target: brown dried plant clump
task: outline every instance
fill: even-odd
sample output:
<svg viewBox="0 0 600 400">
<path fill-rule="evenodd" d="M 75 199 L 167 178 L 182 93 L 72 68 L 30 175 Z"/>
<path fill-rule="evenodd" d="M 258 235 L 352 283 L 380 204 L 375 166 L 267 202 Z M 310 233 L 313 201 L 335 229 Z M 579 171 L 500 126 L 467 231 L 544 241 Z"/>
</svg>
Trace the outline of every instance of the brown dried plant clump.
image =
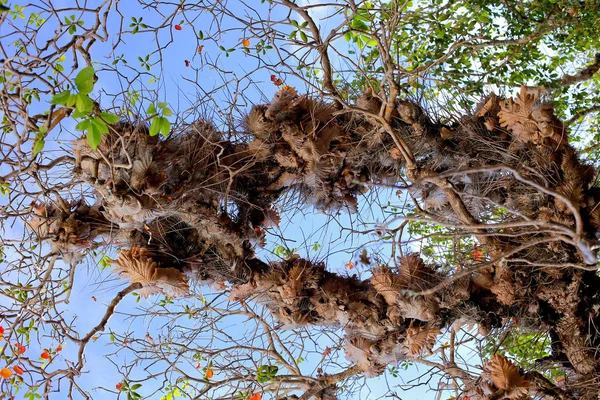
<svg viewBox="0 0 600 400">
<path fill-rule="evenodd" d="M 446 125 L 431 119 L 422 106 L 408 99 L 398 100 L 386 132 L 376 116 L 384 109 L 380 99 L 368 91 L 357 102 L 357 108 L 371 114 L 342 112 L 332 104 L 300 94 L 292 87 L 283 87 L 269 104 L 254 106 L 245 119 L 245 130 L 234 140 L 207 121 L 199 121 L 164 139 L 149 136 L 147 128 L 122 122 L 113 126 L 96 151 L 89 148 L 84 140 L 75 141 L 76 175 L 91 185 L 99 202 L 85 214 L 83 205 L 43 210 L 50 222 L 43 230 L 41 216 L 32 218 L 32 225 L 44 238 L 72 243 L 61 224 L 74 218 L 76 239 L 94 240 L 112 229 L 122 250 L 115 264 L 122 276 L 143 285 L 143 294 L 183 295 L 188 291 L 188 279 L 221 287 L 231 283 L 231 300 L 259 300 L 287 328 L 325 325 L 343 327 L 346 333 L 346 355 L 367 375 L 381 374 L 387 364 L 428 354 L 440 333 L 457 321 L 490 329 L 501 325 L 498 315 L 521 318 L 532 329 L 543 330 L 560 339 L 554 347 L 568 358 L 565 366 L 585 375 L 600 366 L 594 355 L 600 339 L 593 327 L 600 325 L 600 316 L 583 317 L 584 299 L 568 297 L 569 291 L 587 293 L 599 278 L 585 269 L 555 268 L 551 265 L 583 265 L 595 262 L 594 237 L 600 225 L 600 192 L 593 185 L 593 169 L 580 161 L 566 140 L 563 124 L 553 115 L 551 107 L 523 89 L 516 99 L 505 100 L 492 95 L 471 115 L 461 116 Z M 436 265 L 427 265 L 417 253 L 397 259 L 397 268 L 382 265 L 374 269 L 370 280 L 331 273 L 324 265 L 294 255 L 285 260 L 263 262 L 253 248 L 265 244 L 265 229 L 279 225 L 278 200 L 286 193 L 295 193 L 299 202 L 330 213 L 357 211 L 358 198 L 373 186 L 398 183 L 409 166 L 412 182 L 409 190 L 425 220 L 453 227 L 459 235 L 476 235 L 487 256 L 472 257 L 473 267 L 449 276 Z M 526 386 L 510 363 L 495 357 L 488 368 L 494 387 L 521 393 Z M 91 225 L 90 213 L 102 224 Z M 577 329 L 576 335 L 566 331 L 567 327 Z"/>
</svg>

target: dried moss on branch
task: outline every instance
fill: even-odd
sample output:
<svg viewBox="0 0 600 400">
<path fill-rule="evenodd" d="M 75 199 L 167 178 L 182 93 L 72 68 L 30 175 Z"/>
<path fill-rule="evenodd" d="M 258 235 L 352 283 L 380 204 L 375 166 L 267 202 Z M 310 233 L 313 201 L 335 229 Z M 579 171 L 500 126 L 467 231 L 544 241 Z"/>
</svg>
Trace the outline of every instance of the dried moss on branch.
<svg viewBox="0 0 600 400">
<path fill-rule="evenodd" d="M 293 88 L 283 87 L 270 104 L 255 106 L 247 116 L 241 138 L 233 141 L 203 120 L 164 140 L 149 136 L 146 127 L 123 123 L 113 126 L 96 151 L 90 149 L 83 138 L 74 143 L 77 176 L 93 185 L 99 201 L 94 205 L 40 206 L 31 226 L 42 236 L 52 238 L 55 251 L 71 256 L 81 241 L 110 240 L 126 248 L 115 263 L 121 272 L 147 287 L 147 292 L 174 293 L 173 287 L 185 288 L 187 278 L 222 286 L 225 281 L 232 283 L 232 299 L 253 298 L 266 304 L 281 321 L 290 326 L 339 325 L 346 329 L 346 354 L 367 375 L 379 375 L 389 363 L 427 354 L 441 330 L 455 323 L 477 322 L 484 330 L 501 323 L 501 318 L 516 317 L 525 328 L 550 331 L 555 359 L 585 378 L 596 382 L 599 363 L 594 354 L 600 343 L 597 330 L 600 314 L 589 314 L 589 307 L 600 304 L 598 277 L 585 266 L 596 262 L 595 235 L 600 225 L 600 192 L 594 185 L 594 169 L 580 162 L 567 141 L 567 132 L 550 107 L 524 88 L 516 99 L 505 100 L 491 95 L 472 113 L 445 125 L 431 120 L 419 105 L 409 100 L 400 100 L 390 122 L 395 138 L 380 126 L 382 102 L 369 91 L 358 99 L 355 110 L 337 110 L 333 105 L 298 94 Z M 297 190 L 301 202 L 326 210 L 357 210 L 357 197 L 375 183 L 396 183 L 403 172 L 404 160 L 410 161 L 411 194 L 419 206 L 420 216 L 455 229 L 456 233 L 476 235 L 490 259 L 450 277 L 412 254 L 401 259 L 399 271 L 386 265 L 374 268 L 372 278 L 364 281 L 329 273 L 324 266 L 294 256 L 286 261 L 266 263 L 256 258 L 253 246 L 264 241 L 264 229 L 280 222 L 274 205 L 284 191 Z M 516 392 L 523 393 L 524 381 L 511 370 L 509 381 L 518 380 Z M 497 384 L 493 367 L 491 380 L 498 390 L 511 389 Z M 480 385 L 471 394 L 484 396 Z M 398 141 L 409 149 L 397 149 Z"/>
</svg>

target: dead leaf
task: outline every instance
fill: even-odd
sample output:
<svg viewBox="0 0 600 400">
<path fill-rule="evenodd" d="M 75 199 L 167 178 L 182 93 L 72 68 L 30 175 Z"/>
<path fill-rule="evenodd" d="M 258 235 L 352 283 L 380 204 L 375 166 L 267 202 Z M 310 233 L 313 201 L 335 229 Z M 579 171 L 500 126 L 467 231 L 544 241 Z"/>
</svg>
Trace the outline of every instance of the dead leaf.
<svg viewBox="0 0 600 400">
<path fill-rule="evenodd" d="M 507 391 L 506 398 L 515 399 L 522 396 L 528 392 L 529 383 L 521 375 L 517 367 L 509 360 L 505 356 L 498 354 L 494 354 L 484 367 L 484 373 L 488 375 L 495 387 L 499 389 L 503 389 Z"/>
<path fill-rule="evenodd" d="M 174 297 L 182 296 L 188 293 L 189 289 L 184 276 L 181 272 L 174 268 L 163 268 L 157 267 L 157 263 L 153 261 L 146 249 L 137 247 L 134 247 L 129 250 L 125 250 L 121 251 L 117 260 L 113 262 L 115 266 L 116 271 L 120 272 L 120 276 L 129 279 L 131 283 L 138 283 L 142 284 L 143 288 L 137 292 L 142 296 L 145 297 L 158 293 L 163 293 L 169 296 Z"/>
</svg>

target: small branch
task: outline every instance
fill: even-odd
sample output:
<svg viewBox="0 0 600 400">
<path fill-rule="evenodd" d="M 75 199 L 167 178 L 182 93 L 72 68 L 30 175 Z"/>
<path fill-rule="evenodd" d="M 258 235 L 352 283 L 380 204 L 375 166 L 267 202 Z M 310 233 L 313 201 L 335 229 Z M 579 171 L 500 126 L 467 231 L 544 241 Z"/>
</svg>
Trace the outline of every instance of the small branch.
<svg viewBox="0 0 600 400">
<path fill-rule="evenodd" d="M 537 371 L 531 371 L 526 373 L 525 374 L 525 379 L 530 382 L 535 384 L 535 387 L 529 390 L 534 392 L 540 399 L 545 400 L 574 400 L 574 397 L 573 397 L 563 390 L 559 388 L 553 383 Z"/>
<path fill-rule="evenodd" d="M 307 400 L 316 395 L 320 391 L 326 389 L 326 388 L 350 377 L 358 374 L 362 372 L 358 365 L 354 365 L 341 372 L 334 374 L 329 375 L 325 375 L 319 379 L 319 383 L 315 385 L 309 390 L 304 393 L 298 400 Z"/>
<path fill-rule="evenodd" d="M 598 111 L 600 111 L 600 105 L 593 105 L 595 106 L 590 107 L 579 112 L 574 115 L 568 120 L 564 123 L 565 127 L 567 127 L 573 124 L 581 118 L 584 117 L 589 114 Z M 592 150 L 585 149 L 584 152 L 592 151 L 600 147 L 600 145 L 594 145 L 596 146 L 592 146 Z"/>
<path fill-rule="evenodd" d="M 104 315 L 99 324 L 94 327 L 84 338 L 80 340 L 79 359 L 78 366 L 79 368 L 83 367 L 83 353 L 86 345 L 96 333 L 104 331 L 108 322 L 110 318 L 114 313 L 116 307 L 123 299 L 126 295 L 142 287 L 141 283 L 135 283 L 130 285 L 118 293 L 112 300 L 108 306 Z"/>
<path fill-rule="evenodd" d="M 327 50 L 328 46 L 321 41 L 320 31 L 317 25 L 304 7 L 301 7 L 289 0 L 282 0 L 282 4 L 295 11 L 302 16 L 307 23 L 313 35 L 316 46 L 321 58 L 321 64 L 323 68 L 323 79 L 325 88 L 334 96 L 339 97 L 332 78 L 333 72 Z"/>
<path fill-rule="evenodd" d="M 600 69 L 600 53 L 595 53 L 595 61 L 579 72 L 573 75 L 566 74 L 559 80 L 553 83 L 554 85 L 561 86 L 567 86 L 587 80 L 591 79 L 596 72 Z"/>
</svg>

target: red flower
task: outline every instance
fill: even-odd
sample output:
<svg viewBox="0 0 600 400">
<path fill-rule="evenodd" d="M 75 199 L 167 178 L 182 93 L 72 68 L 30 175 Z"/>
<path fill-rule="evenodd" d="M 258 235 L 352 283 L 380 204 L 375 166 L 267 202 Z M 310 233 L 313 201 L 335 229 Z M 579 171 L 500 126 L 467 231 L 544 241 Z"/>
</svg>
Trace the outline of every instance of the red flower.
<svg viewBox="0 0 600 400">
<path fill-rule="evenodd" d="M 41 358 L 45 359 L 49 359 L 50 358 L 50 354 L 46 351 L 45 351 L 41 354 Z"/>
<path fill-rule="evenodd" d="M 190 66 L 190 61 L 189 60 L 185 60 L 185 66 L 188 67 Z"/>
<path fill-rule="evenodd" d="M 63 350 L 63 349 L 62 345 L 60 345 L 56 348 L 56 352 L 59 352 Z"/>
<path fill-rule="evenodd" d="M 180 31 L 182 30 L 182 27 L 179 25 L 175 25 L 175 30 Z"/>
<path fill-rule="evenodd" d="M 115 385 L 117 386 L 115 386 L 118 391 L 121 391 L 122 386 L 123 388 L 123 384 L 122 382 L 117 384 Z"/>
<path fill-rule="evenodd" d="M 276 75 L 271 75 L 270 80 L 271 78 L 271 80 L 273 83 L 276 79 Z"/>
<path fill-rule="evenodd" d="M 4 334 L 5 331 L 3 327 L 1 325 L 0 327 L 0 334 Z"/>
<path fill-rule="evenodd" d="M 22 375 L 24 372 L 24 370 L 19 366 L 15 365 L 13 368 L 13 369 L 18 375 Z"/>
<path fill-rule="evenodd" d="M 26 347 L 18 343 L 15 343 L 15 347 L 18 349 L 18 353 L 21 354 L 25 353 L 26 349 Z"/>
<path fill-rule="evenodd" d="M 248 400 L 261 400 L 262 398 L 261 394 L 257 393 L 253 394 Z"/>
</svg>

